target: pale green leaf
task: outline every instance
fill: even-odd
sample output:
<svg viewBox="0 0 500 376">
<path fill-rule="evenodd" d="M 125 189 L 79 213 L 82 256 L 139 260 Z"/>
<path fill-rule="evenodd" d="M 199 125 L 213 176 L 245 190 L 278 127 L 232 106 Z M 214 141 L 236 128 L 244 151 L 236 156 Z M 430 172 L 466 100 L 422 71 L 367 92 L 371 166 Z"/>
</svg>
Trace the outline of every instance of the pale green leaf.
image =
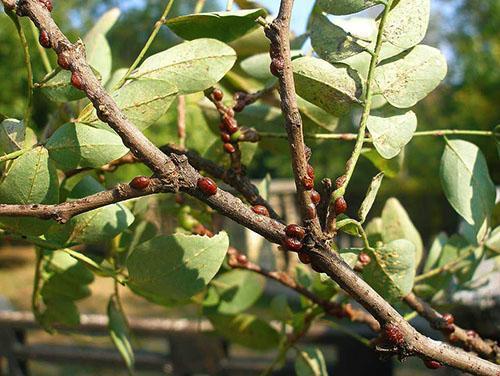
<svg viewBox="0 0 500 376">
<path fill-rule="evenodd" d="M 131 78 L 139 79 L 148 78 L 166 81 L 174 85 L 183 94 L 198 92 L 206 89 L 219 82 L 222 78 L 232 67 L 236 60 L 236 53 L 231 47 L 215 39 L 207 39 L 203 38 L 188 42 L 182 43 L 162 52 L 155 54 L 146 59 L 132 75 Z"/>
<path fill-rule="evenodd" d="M 361 223 L 365 222 L 366 217 L 370 210 L 376 198 L 377 194 L 382 182 L 384 175 L 382 172 L 373 177 L 364 199 L 359 208 L 358 213 L 359 218 Z"/>
<path fill-rule="evenodd" d="M 80 167 L 91 167 L 95 168 L 100 167 L 126 154 L 128 150 L 123 144 L 120 137 L 114 133 L 106 130 L 98 129 L 77 123 L 66 123 L 53 134 L 46 143 L 46 147 L 49 152 L 50 158 L 56 162 L 59 168 L 64 170 L 68 170 Z"/>
<path fill-rule="evenodd" d="M 441 159 L 440 175 L 443 188 L 446 197 L 454 209 L 469 223 L 475 225 L 480 226 L 491 216 L 495 203 L 496 193 L 495 186 L 490 177 L 486 161 L 484 156 L 478 147 L 472 143 L 461 140 L 449 140 L 447 143 Z"/>
<path fill-rule="evenodd" d="M 400 153 L 397 158 L 393 158 L 389 160 L 381 157 L 377 150 L 370 148 L 363 148 L 361 155 L 368 159 L 375 167 L 385 174 L 385 176 L 389 178 L 393 178 L 397 176 L 401 169 L 403 161 L 403 154 L 405 153 Z"/>
<path fill-rule="evenodd" d="M 383 32 L 383 42 L 394 46 L 400 49 L 405 50 L 416 45 L 422 41 L 426 33 L 429 21 L 430 9 L 430 0 L 399 0 L 393 8 L 389 11 Z"/>
<path fill-rule="evenodd" d="M 130 372 L 133 371 L 135 359 L 133 350 L 130 341 L 130 333 L 126 319 L 117 302 L 115 297 L 113 295 L 109 301 L 107 309 L 108 319 L 109 320 L 108 325 L 109 333 L 112 341 L 116 347 Z"/>
<path fill-rule="evenodd" d="M 489 236 L 485 243 L 486 247 L 497 253 L 500 253 L 500 226 L 495 228 Z"/>
<path fill-rule="evenodd" d="M 129 82 L 112 94 L 112 97 L 124 114 L 135 126 L 141 130 L 145 129 L 157 121 L 168 109 L 178 93 L 178 89 L 169 82 L 153 79 L 141 79 L 135 81 Z M 103 128 L 110 128 L 97 117 L 95 109 L 92 113 L 88 118 L 79 119 L 84 123 Z"/>
<path fill-rule="evenodd" d="M 135 292 L 153 301 L 163 304 L 172 304 L 185 301 L 204 289 L 220 268 L 227 250 L 229 242 L 226 233 L 222 232 L 212 238 L 179 234 L 156 237 L 142 244 L 132 251 L 127 261 L 129 276 L 128 286 Z"/>
<path fill-rule="evenodd" d="M 252 306 L 258 299 L 261 295 L 263 291 L 265 283 L 265 277 L 250 271 L 238 270 L 232 270 L 213 280 L 212 284 L 216 289 L 220 297 L 219 304 L 217 308 L 218 312 L 225 314 L 235 314 L 244 311 Z"/>
<path fill-rule="evenodd" d="M 31 128 L 25 128 L 24 122 L 16 119 L 4 119 L 0 124 L 0 151 L 7 154 L 32 146 L 37 142 L 36 136 Z"/>
<path fill-rule="evenodd" d="M 341 115 L 346 113 L 352 104 L 360 103 L 358 99 L 362 90 L 361 84 L 356 72 L 345 66 L 341 65 L 337 66 L 320 59 L 311 57 L 304 57 L 296 59 L 292 62 L 295 80 L 295 84 L 298 95 L 328 112 L 335 115 Z"/>
<path fill-rule="evenodd" d="M 417 117 L 413 111 L 391 111 L 389 112 L 379 113 L 369 116 L 367 122 L 367 127 L 372 137 L 373 143 L 376 149 L 381 156 L 386 159 L 391 159 L 398 155 L 404 147 L 412 138 L 417 126 Z"/>
<path fill-rule="evenodd" d="M 311 347 L 303 349 L 297 349 L 298 354 L 296 358 L 294 366 L 295 370 L 297 376 L 328 376 L 328 374 L 324 357 L 320 349 Z"/>
<path fill-rule="evenodd" d="M 234 316 L 230 315 L 224 315 L 210 312 L 207 316 L 217 332 L 232 342 L 236 343 L 249 348 L 260 351 L 270 350 L 278 346 L 280 339 L 279 333 L 266 322 L 252 315 L 242 313 Z"/>
<path fill-rule="evenodd" d="M 415 247 L 411 242 L 405 239 L 398 239 L 385 244 L 382 248 L 376 249 L 372 255 L 372 260 L 363 270 L 363 277 L 381 296 L 391 302 L 395 302 L 410 293 L 413 287 L 416 266 L 415 261 Z"/>
<path fill-rule="evenodd" d="M 9 204 L 53 204 L 58 202 L 59 194 L 59 187 L 56 168 L 49 158 L 48 152 L 45 148 L 40 146 L 29 151 L 13 161 L 4 178 L 0 185 L 0 203 Z M 38 219 L 14 217 L 10 218 L 2 217 L 1 222 L 6 226 L 17 232 L 20 232 L 27 235 L 39 235 L 50 226 L 50 222 Z"/>
<path fill-rule="evenodd" d="M 378 2 L 375 0 L 318 0 L 317 3 L 318 7 L 323 11 L 327 13 L 338 15 L 345 15 L 359 12 L 370 7 L 377 5 Z"/>
<path fill-rule="evenodd" d="M 389 198 L 386 203 L 382 211 L 382 216 L 383 226 L 382 237 L 384 242 L 388 242 L 399 239 L 405 239 L 411 242 L 415 247 L 414 253 L 415 257 L 414 265 L 417 267 L 421 260 L 423 252 L 423 243 L 420 234 L 412 222 L 408 214 L 399 201 L 395 198 Z"/>
<path fill-rule="evenodd" d="M 266 11 L 260 8 L 258 9 L 253 9 L 193 14 L 171 18 L 167 20 L 165 24 L 176 34 L 183 39 L 190 40 L 201 38 L 211 38 L 226 42 L 230 42 L 250 32 L 258 27 L 257 18 L 266 16 Z"/>
<path fill-rule="evenodd" d="M 362 52 L 368 46 L 369 42 L 362 40 L 347 32 L 341 27 L 329 21 L 327 17 L 322 14 L 314 13 L 311 20 L 310 29 L 311 43 L 316 53 L 323 59 L 329 62 L 337 62 Z"/>
<path fill-rule="evenodd" d="M 418 45 L 401 57 L 398 56 L 379 66 L 375 70 L 375 79 L 381 92 L 390 104 L 398 108 L 407 108 L 412 106 L 425 97 L 439 85 L 446 75 L 447 71 L 447 66 L 445 58 L 438 49 L 424 45 Z"/>
<path fill-rule="evenodd" d="M 426 272 L 434 268 L 436 265 L 441 255 L 442 250 L 448 239 L 448 237 L 445 232 L 440 232 L 436 237 L 432 243 L 427 255 L 424 266 L 423 271 Z"/>
</svg>

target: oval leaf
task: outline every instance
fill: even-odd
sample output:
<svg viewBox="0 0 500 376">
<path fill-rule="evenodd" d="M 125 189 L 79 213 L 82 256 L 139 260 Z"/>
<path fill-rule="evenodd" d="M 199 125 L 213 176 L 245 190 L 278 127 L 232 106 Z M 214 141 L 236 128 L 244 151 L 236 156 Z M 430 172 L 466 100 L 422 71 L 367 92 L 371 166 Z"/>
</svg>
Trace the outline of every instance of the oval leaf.
<svg viewBox="0 0 500 376">
<path fill-rule="evenodd" d="M 222 232 L 212 238 L 179 234 L 156 237 L 142 244 L 132 252 L 127 261 L 129 275 L 128 286 L 137 293 L 153 301 L 165 304 L 170 304 L 187 300 L 194 295 L 202 290 L 215 275 L 221 266 L 228 247 L 229 241 L 226 233 Z"/>
<path fill-rule="evenodd" d="M 377 67 L 375 71 L 375 79 L 383 95 L 392 106 L 399 108 L 406 108 L 414 105 L 437 87 L 439 83 L 443 80 L 447 72 L 447 66 L 445 58 L 438 49 L 423 45 L 418 45 L 403 56 L 399 58 L 396 57 L 389 62 L 383 64 Z"/>
<path fill-rule="evenodd" d="M 266 11 L 260 8 L 254 9 L 231 11 L 194 14 L 172 18 L 167 20 L 165 24 L 176 34 L 183 39 L 190 40 L 201 38 L 211 38 L 226 42 L 230 42 L 244 35 L 258 27 L 257 18 L 266 16 Z"/>
<path fill-rule="evenodd" d="M 185 94 L 203 91 L 218 82 L 232 67 L 236 60 L 236 53 L 231 47 L 217 40 L 211 39 L 197 39 L 191 42 L 186 42 L 173 47 L 165 51 L 153 55 L 146 59 L 136 71 L 132 74 L 131 78 L 150 78 L 169 82 L 178 88 L 179 92 Z"/>
<path fill-rule="evenodd" d="M 395 198 L 389 198 L 387 201 L 382 211 L 382 218 L 383 226 L 382 237 L 384 242 L 388 242 L 399 239 L 405 239 L 411 242 L 415 247 L 415 265 L 418 266 L 422 257 L 423 251 L 423 244 L 422 239 L 418 231 L 412 222 L 408 214 L 399 201 Z"/>
<path fill-rule="evenodd" d="M 363 223 L 365 221 L 366 217 L 370 210 L 376 198 L 377 194 L 382 182 L 384 175 L 383 171 L 374 177 L 371 182 L 364 199 L 360 207 L 358 212 L 358 216 L 360 219 L 360 223 Z"/>
<path fill-rule="evenodd" d="M 415 247 L 411 242 L 405 239 L 399 239 L 386 244 L 381 248 L 376 250 L 373 255 L 372 260 L 363 270 L 363 277 L 381 296 L 391 302 L 396 302 L 412 291 L 415 274 Z"/>
<path fill-rule="evenodd" d="M 362 52 L 369 43 L 357 38 L 351 34 L 347 33 L 343 28 L 330 22 L 328 18 L 322 14 L 315 13 L 312 17 L 310 26 L 311 30 L 310 34 L 312 46 L 318 55 L 323 59 L 329 62 L 335 62 L 352 56 Z"/>
<path fill-rule="evenodd" d="M 43 147 L 37 147 L 22 155 L 13 162 L 0 186 L 0 203 L 9 204 L 32 204 L 36 203 L 51 204 L 58 203 L 59 193 L 57 173 L 55 166 L 49 159 L 48 151 Z M 39 235 L 45 231 L 51 224 L 51 222 L 38 219 L 28 218 L 13 218 L 1 217 L 2 224 L 10 228 L 14 231 L 29 235 Z"/>
<path fill-rule="evenodd" d="M 318 0 L 317 3 L 318 7 L 323 11 L 330 14 L 339 15 L 345 15 L 355 13 L 376 5 L 378 4 L 378 0 Z"/>
<path fill-rule="evenodd" d="M 400 0 L 389 12 L 383 32 L 383 42 L 404 50 L 413 47 L 422 41 L 426 33 L 428 27 L 430 12 L 430 0 Z"/>
<path fill-rule="evenodd" d="M 297 349 L 298 355 L 295 361 L 294 367 L 297 376 L 328 376 L 328 374 L 324 357 L 320 349 L 310 347 L 303 350 Z"/>
<path fill-rule="evenodd" d="M 128 150 L 123 144 L 120 137 L 114 133 L 104 130 L 98 129 L 77 123 L 66 123 L 53 134 L 47 142 L 46 147 L 49 152 L 50 158 L 56 162 L 59 168 L 63 170 L 68 170 L 80 167 L 91 167 L 96 168 L 104 165 L 126 154 Z"/>
<path fill-rule="evenodd" d="M 279 333 L 266 322 L 252 315 L 246 314 L 239 314 L 235 316 L 211 313 L 206 315 L 217 332 L 229 340 L 233 342 L 252 349 L 262 351 L 269 350 L 277 347 L 279 343 L 280 339 Z"/>
<path fill-rule="evenodd" d="M 380 113 L 376 115 L 369 115 L 367 122 L 367 127 L 372 137 L 373 143 L 376 149 L 381 156 L 386 159 L 390 159 L 398 155 L 404 147 L 412 138 L 417 126 L 417 117 L 413 111 L 402 112 L 400 111 L 391 111 L 387 113 Z"/>
<path fill-rule="evenodd" d="M 132 371 L 134 367 L 134 355 L 132 347 L 130 343 L 130 334 L 126 318 L 125 317 L 120 309 L 115 297 L 111 297 L 109 301 L 107 309 L 108 319 L 108 328 L 111 339 L 115 346 L 118 350 L 128 369 Z"/>
<path fill-rule="evenodd" d="M 220 296 L 219 304 L 217 309 L 220 313 L 227 314 L 235 314 L 244 311 L 253 305 L 261 295 L 263 291 L 265 283 L 265 278 L 253 272 L 241 270 L 231 270 L 214 280 L 213 284 Z"/>
<path fill-rule="evenodd" d="M 338 66 L 332 65 L 323 60 L 311 57 L 304 57 L 296 59 L 292 62 L 297 93 L 299 95 L 306 100 L 335 115 L 341 115 L 346 113 L 352 104 L 356 103 L 360 103 L 358 99 L 362 90 L 359 78 L 355 72 L 346 66 Z"/>
<path fill-rule="evenodd" d="M 168 109 L 175 98 L 178 91 L 171 83 L 164 81 L 149 79 L 143 79 L 135 81 L 129 82 L 111 95 L 125 115 L 135 126 L 141 130 L 145 129 L 157 121 Z M 89 117 L 79 121 L 95 126 L 109 128 L 108 126 L 97 117 L 95 109 Z"/>
<path fill-rule="evenodd" d="M 472 143 L 461 140 L 448 140 L 441 160 L 440 173 L 441 182 L 446 197 L 454 209 L 470 224 L 474 224 L 481 225 L 492 213 L 495 203 L 496 193 L 495 186 L 490 177 L 486 161 L 484 156 L 478 147 Z"/>
</svg>

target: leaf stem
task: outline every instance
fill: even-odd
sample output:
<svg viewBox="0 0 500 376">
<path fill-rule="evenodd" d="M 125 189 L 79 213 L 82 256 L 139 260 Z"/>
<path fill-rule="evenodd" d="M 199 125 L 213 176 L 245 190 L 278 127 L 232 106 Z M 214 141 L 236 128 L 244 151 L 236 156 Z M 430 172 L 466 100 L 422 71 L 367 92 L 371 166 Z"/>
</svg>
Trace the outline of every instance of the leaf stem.
<svg viewBox="0 0 500 376">
<path fill-rule="evenodd" d="M 417 283 L 432 277 L 446 271 L 448 271 L 456 266 L 473 254 L 476 249 L 472 247 L 457 258 L 445 264 L 440 267 L 433 269 L 425 273 L 416 276 L 414 282 Z"/>
<path fill-rule="evenodd" d="M 42 60 L 42 63 L 47 74 L 51 72 L 53 69 L 52 67 L 46 51 L 39 43 L 36 43 L 37 48 L 39 52 L 40 56 Z M 37 41 L 38 37 L 38 32 L 36 27 L 33 22 L 30 22 L 30 26 L 35 41 Z"/>
<path fill-rule="evenodd" d="M 195 6 L 194 11 L 195 14 L 201 13 L 205 4 L 206 0 L 198 0 Z"/>
<path fill-rule="evenodd" d="M 115 85 L 114 90 L 116 90 L 123 86 L 126 81 L 134 69 L 138 68 L 137 67 L 144 57 L 155 39 L 162 25 L 164 25 L 166 21 L 166 17 L 167 17 L 170 11 L 175 0 L 169 0 L 162 14 L 160 19 L 155 23 L 153 30 L 141 51 L 133 63 L 129 68 L 125 74 L 117 84 Z"/>
<path fill-rule="evenodd" d="M 393 0 L 388 0 L 381 17 L 380 23 L 375 46 L 374 52 L 371 58 L 366 83 L 366 94 L 365 103 L 360 123 L 358 134 L 352 155 L 346 164 L 345 183 L 339 188 L 333 192 L 333 198 L 335 199 L 344 195 L 347 187 L 352 176 L 357 162 L 361 154 L 362 147 L 365 140 L 367 123 L 370 114 L 372 101 L 374 73 L 377 65 L 382 44 L 382 39 L 384 28 Z"/>
<path fill-rule="evenodd" d="M 443 137 L 449 135 L 478 136 L 483 136 L 487 137 L 496 136 L 500 136 L 500 134 L 493 131 L 470 130 L 441 129 L 437 130 L 415 132 L 412 137 L 425 137 L 429 136 L 438 137 Z M 354 133 L 323 133 L 311 134 L 305 133 L 304 138 L 308 139 L 325 140 L 354 141 L 357 139 L 358 135 Z M 272 138 L 287 139 L 287 133 L 271 132 L 258 132 L 258 135 L 262 138 Z M 373 141 L 371 137 L 365 136 L 364 143 L 372 143 Z"/>
<path fill-rule="evenodd" d="M 14 24 L 18 33 L 23 50 L 24 54 L 24 62 L 26 67 L 28 83 L 27 102 L 23 120 L 26 127 L 30 127 L 29 126 L 32 110 L 33 88 L 34 88 L 33 79 L 33 73 L 31 63 L 31 59 L 27 39 L 21 24 L 17 16 L 14 12 L 10 10 L 6 10 L 7 14 Z"/>
<path fill-rule="evenodd" d="M 0 163 L 2 163 L 6 161 L 14 159 L 22 155 L 32 149 L 31 147 L 29 148 L 21 149 L 17 151 L 1 156 L 0 157 Z"/>
</svg>

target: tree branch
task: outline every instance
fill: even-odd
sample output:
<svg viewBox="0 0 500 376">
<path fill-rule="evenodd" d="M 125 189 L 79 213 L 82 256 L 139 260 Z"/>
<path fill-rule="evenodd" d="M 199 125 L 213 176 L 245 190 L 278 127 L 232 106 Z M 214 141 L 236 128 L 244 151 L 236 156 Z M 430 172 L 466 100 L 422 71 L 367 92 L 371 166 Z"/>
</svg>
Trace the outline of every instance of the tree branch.
<svg viewBox="0 0 500 376">
<path fill-rule="evenodd" d="M 292 160 L 292 165 L 295 181 L 302 217 L 307 226 L 315 236 L 319 237 L 322 233 L 321 227 L 316 212 L 315 206 L 312 202 L 310 196 L 311 191 L 305 188 L 304 179 L 308 178 L 307 168 L 308 164 L 308 160 L 303 135 L 303 126 L 297 103 L 291 58 L 289 38 L 290 32 L 290 22 L 293 5 L 293 0 L 282 0 L 277 18 L 265 28 L 266 35 L 271 42 L 270 53 L 272 59 L 271 68 L 273 73 L 277 75 L 280 83 L 279 90 L 281 101 L 281 107 L 285 120 L 285 126 L 288 138 Z"/>
<path fill-rule="evenodd" d="M 147 188 L 140 190 L 134 189 L 128 184 L 120 184 L 112 189 L 94 194 L 83 198 L 53 205 L 37 204 L 16 205 L 0 204 L 0 216 L 17 217 L 33 217 L 43 219 L 53 219 L 60 223 L 65 223 L 70 219 L 76 215 L 96 209 L 101 207 L 130 199 L 162 192 L 174 192 L 176 188 L 172 185 L 168 185 L 159 179 L 152 178 Z"/>
<path fill-rule="evenodd" d="M 243 195 L 244 198 L 252 205 L 262 205 L 266 207 L 270 214 L 271 218 L 281 221 L 280 217 L 275 211 L 268 201 L 261 196 L 257 188 L 246 175 L 237 174 L 233 169 L 226 170 L 214 162 L 200 156 L 198 153 L 180 148 L 173 145 L 166 145 L 161 147 L 161 150 L 167 154 L 172 154 L 185 155 L 188 159 L 189 163 L 197 170 L 206 172 L 210 175 L 225 182 L 227 184 L 231 186 Z"/>
<path fill-rule="evenodd" d="M 251 271 L 273 280 L 305 297 L 322 308 L 328 314 L 340 318 L 346 317 L 353 322 L 359 322 L 368 325 L 372 330 L 376 332 L 380 331 L 380 324 L 373 316 L 366 312 L 361 310 L 352 308 L 351 304 L 340 304 L 319 298 L 313 293 L 298 283 L 286 273 L 277 271 L 269 271 L 260 267 L 260 266 L 247 260 L 241 260 L 241 254 L 234 248 L 230 247 L 228 251 L 228 262 L 229 266 L 235 269 L 239 269 Z"/>
<path fill-rule="evenodd" d="M 464 329 L 455 324 L 450 324 L 447 323 L 441 314 L 431 307 L 428 303 L 417 296 L 413 293 L 409 293 L 404 299 L 404 302 L 421 316 L 427 320 L 433 328 L 440 330 L 447 336 L 450 342 L 458 342 L 462 343 L 465 349 L 474 351 L 483 357 L 497 363 L 500 359 L 500 348 L 495 341 L 482 339 L 477 333 Z M 445 328 L 449 325 L 454 329 L 452 330 Z"/>
</svg>

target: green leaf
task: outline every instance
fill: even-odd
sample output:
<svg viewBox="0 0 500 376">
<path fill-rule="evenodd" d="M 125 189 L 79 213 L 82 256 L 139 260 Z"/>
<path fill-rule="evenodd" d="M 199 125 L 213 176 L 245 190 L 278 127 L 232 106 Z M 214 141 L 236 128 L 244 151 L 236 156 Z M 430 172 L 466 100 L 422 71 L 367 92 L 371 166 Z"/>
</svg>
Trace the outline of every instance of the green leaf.
<svg viewBox="0 0 500 376">
<path fill-rule="evenodd" d="M 436 267 L 438 261 L 441 255 L 442 250 L 448 239 L 448 237 L 445 232 L 440 232 L 436 237 L 432 243 L 425 261 L 425 265 L 424 266 L 423 271 L 426 272 Z"/>
<path fill-rule="evenodd" d="M 306 131 L 314 132 L 316 127 L 313 127 L 313 125 L 322 128 L 327 131 L 332 132 L 338 127 L 339 121 L 338 117 L 333 116 L 319 107 L 297 96 L 297 100 L 300 113 L 303 115 L 303 120 Z"/>
<path fill-rule="evenodd" d="M 318 7 L 324 12 L 336 15 L 345 15 L 359 12 L 370 7 L 377 5 L 378 1 L 374 0 L 318 0 L 317 3 Z"/>
<path fill-rule="evenodd" d="M 255 350 L 262 351 L 270 350 L 278 346 L 280 339 L 279 333 L 266 322 L 252 315 L 243 313 L 233 316 L 214 313 L 208 313 L 207 317 L 214 327 L 216 331 L 230 341 Z"/>
<path fill-rule="evenodd" d="M 403 50 L 413 47 L 422 41 L 426 33 L 429 21 L 430 9 L 430 0 L 399 0 L 393 8 L 389 12 L 383 32 L 383 42 L 389 44 Z"/>
<path fill-rule="evenodd" d="M 274 77 L 270 71 L 271 58 L 269 53 L 267 51 L 266 53 L 256 54 L 249 57 L 240 62 L 240 66 L 244 72 L 253 77 L 259 80 L 269 82 L 274 82 L 278 80 Z M 294 58 L 302 55 L 301 50 L 291 50 L 291 57 Z"/>
<path fill-rule="evenodd" d="M 496 193 L 495 186 L 490 177 L 486 161 L 484 156 L 478 147 L 472 143 L 461 140 L 447 140 L 446 146 L 441 161 L 440 172 L 441 182 L 446 197 L 454 209 L 470 224 L 480 227 L 491 215 L 495 204 Z"/>
<path fill-rule="evenodd" d="M 391 159 L 398 155 L 404 147 L 412 138 L 417 126 L 417 117 L 413 111 L 391 111 L 368 116 L 367 127 L 372 137 L 374 146 L 380 155 L 386 159 Z"/>
<path fill-rule="evenodd" d="M 114 133 L 104 130 L 98 129 L 77 123 L 66 123 L 55 132 L 46 143 L 46 147 L 52 160 L 56 162 L 58 167 L 63 170 L 70 170 L 79 167 L 90 167 L 95 168 L 100 167 L 126 154 L 128 150 L 123 144 L 120 137 Z"/>
<path fill-rule="evenodd" d="M 416 266 L 415 261 L 415 246 L 409 241 L 405 239 L 397 239 L 386 244 L 381 248 L 376 250 L 373 255 L 372 260 L 363 270 L 363 277 L 381 296 L 391 302 L 395 302 L 410 293 L 413 287 Z"/>
<path fill-rule="evenodd" d="M 241 270 L 232 270 L 213 280 L 213 284 L 220 296 L 220 300 L 217 310 L 223 314 L 237 314 L 251 307 L 258 299 L 262 294 L 265 284 L 265 278 L 253 272 Z"/>
<path fill-rule="evenodd" d="M 48 239 L 64 245 L 84 243 L 86 244 L 99 243 L 111 239 L 129 227 L 134 221 L 134 217 L 128 208 L 124 205 L 120 203 L 110 205 L 77 215 L 64 225 L 57 224 L 53 224 L 46 235 Z M 85 176 L 73 189 L 68 198 L 68 200 L 82 198 L 105 190 L 92 176 Z"/>
<path fill-rule="evenodd" d="M 341 115 L 346 113 L 352 104 L 360 103 L 358 99 L 361 93 L 361 84 L 356 72 L 345 66 L 340 66 L 332 65 L 323 60 L 311 57 L 304 57 L 296 59 L 292 62 L 295 80 L 295 84 L 298 95 L 328 112 L 335 115 Z"/>
<path fill-rule="evenodd" d="M 85 97 L 85 93 L 84 92 L 73 87 L 70 82 L 71 78 L 71 71 L 62 70 L 53 77 L 47 81 L 40 84 L 39 89 L 46 97 L 52 101 L 57 102 L 69 102 L 81 99 Z"/>
<path fill-rule="evenodd" d="M 313 13 L 310 26 L 311 30 L 310 34 L 312 46 L 319 57 L 329 62 L 336 62 L 357 54 L 363 52 L 369 43 L 345 31 L 342 27 L 330 22 L 328 18 L 322 14 L 318 13 Z"/>
<path fill-rule="evenodd" d="M 153 79 L 140 79 L 140 80 L 128 82 L 118 90 L 113 93 L 112 97 L 128 119 L 138 128 L 142 131 L 157 121 L 168 109 L 174 100 L 178 92 L 177 88 L 169 82 Z M 91 125 L 109 129 L 109 127 L 97 117 L 95 109 L 88 118 L 83 117 L 80 121 Z"/>
<path fill-rule="evenodd" d="M 500 253 L 500 226 L 494 229 L 489 236 L 485 243 L 486 247 L 487 247 L 491 250 L 497 253 Z"/>
<path fill-rule="evenodd" d="M 37 142 L 35 133 L 30 128 L 26 128 L 23 121 L 15 119 L 4 119 L 0 124 L 0 151 L 7 154 L 13 152 L 32 146 Z"/>
<path fill-rule="evenodd" d="M 135 359 L 132 347 L 130 343 L 130 334 L 127 321 L 114 296 L 112 296 L 109 301 L 107 311 L 109 321 L 108 324 L 109 333 L 112 341 L 118 350 L 128 369 L 131 373 L 133 371 Z"/>
<path fill-rule="evenodd" d="M 90 295 L 90 289 L 86 286 L 93 282 L 94 278 L 91 272 L 89 271 L 76 260 L 65 253 L 61 251 L 45 251 L 42 260 L 42 286 L 40 291 L 45 307 L 44 311 L 40 312 L 39 318 L 46 329 L 51 330 L 53 324 L 62 324 L 74 326 L 79 324 L 79 313 L 74 301 L 82 299 Z"/>
<path fill-rule="evenodd" d="M 219 41 L 212 39 L 197 39 L 190 42 L 186 42 L 175 46 L 165 51 L 155 54 L 146 59 L 136 71 L 131 76 L 131 78 L 138 79 L 148 78 L 166 81 L 174 85 L 179 91 L 179 93 L 186 94 L 202 91 L 212 86 L 221 80 L 224 75 L 231 69 L 236 60 L 236 53 L 231 47 Z"/>
<path fill-rule="evenodd" d="M 179 234 L 156 237 L 142 244 L 131 253 L 127 261 L 129 276 L 128 286 L 135 292 L 150 300 L 164 304 L 172 304 L 185 301 L 204 289 L 220 268 L 229 245 L 229 241 L 226 233 L 222 232 L 212 238 Z"/>
<path fill-rule="evenodd" d="M 403 160 L 403 153 L 400 153 L 398 157 L 389 160 L 381 157 L 377 150 L 373 149 L 363 148 L 361 155 L 368 159 L 375 167 L 385 174 L 388 178 L 392 178 L 396 177 L 399 173 L 401 169 Z"/>
<path fill-rule="evenodd" d="M 90 31 L 86 34 L 83 40 L 86 47 L 86 59 L 89 64 L 100 73 L 103 83 L 107 82 L 110 76 L 112 67 L 112 56 L 111 49 L 105 35 L 114 25 L 120 15 L 120 11 L 117 7 L 112 9 L 103 14 L 100 18 L 94 25 Z"/>
<path fill-rule="evenodd" d="M 53 164 L 49 159 L 48 151 L 43 147 L 39 146 L 27 152 L 12 162 L 12 164 L 0 185 L 0 203 L 7 204 L 53 204 L 58 202 L 58 183 L 57 172 Z M 50 226 L 51 222 L 38 219 L 11 217 L 13 218 L 2 217 L 0 222 L 14 231 L 29 235 L 40 235 Z"/>
<path fill-rule="evenodd" d="M 446 75 L 447 71 L 447 66 L 445 58 L 438 49 L 424 45 L 418 45 L 407 53 L 400 57 L 398 56 L 379 66 L 375 70 L 375 79 L 383 95 L 392 106 L 399 108 L 407 108 L 412 106 L 425 97 L 436 88 Z"/>
<path fill-rule="evenodd" d="M 399 239 L 405 239 L 411 242 L 415 247 L 414 253 L 416 258 L 414 264 L 416 268 L 421 260 L 423 252 L 423 243 L 420 234 L 412 222 L 408 214 L 399 201 L 395 198 L 389 198 L 386 203 L 382 211 L 382 216 L 383 226 L 382 237 L 384 242 L 388 242 Z"/>
<path fill-rule="evenodd" d="M 343 260 L 353 269 L 355 265 L 358 260 L 359 255 L 363 249 L 364 248 L 347 248 L 345 249 L 341 249 L 340 248 L 339 253 Z"/>
<path fill-rule="evenodd" d="M 204 13 L 194 14 L 167 19 L 165 24 L 176 34 L 183 39 L 190 40 L 201 38 L 211 38 L 219 40 L 223 42 L 230 42 L 250 32 L 258 27 L 257 18 L 266 16 L 266 12 L 263 8 L 255 9 L 231 11 Z"/>
<path fill-rule="evenodd" d="M 297 349 L 298 354 L 296 358 L 294 366 L 295 370 L 297 376 L 328 376 L 328 374 L 324 357 L 320 349 L 311 347 L 309 347 L 302 350 L 301 349 Z"/>
<path fill-rule="evenodd" d="M 360 206 L 358 212 L 358 216 L 360 220 L 360 223 L 363 223 L 365 221 L 366 217 L 370 210 L 376 198 L 377 194 L 382 182 L 384 175 L 383 171 L 374 177 L 371 182 L 364 199 Z"/>
</svg>

